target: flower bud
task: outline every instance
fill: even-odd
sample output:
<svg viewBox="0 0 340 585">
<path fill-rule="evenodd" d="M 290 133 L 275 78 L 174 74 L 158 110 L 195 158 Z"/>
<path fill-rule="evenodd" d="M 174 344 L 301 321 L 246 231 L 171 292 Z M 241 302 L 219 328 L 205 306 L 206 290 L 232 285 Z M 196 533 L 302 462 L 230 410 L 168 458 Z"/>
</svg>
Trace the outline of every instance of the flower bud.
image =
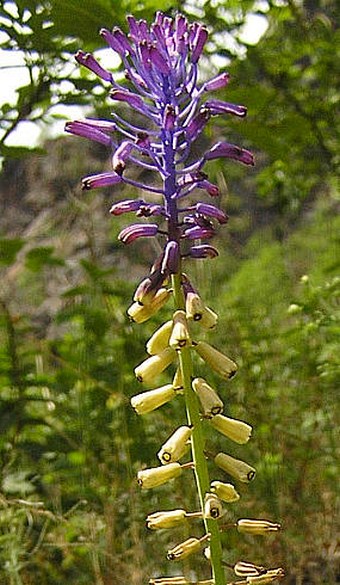
<svg viewBox="0 0 340 585">
<path fill-rule="evenodd" d="M 219 498 L 225 502 L 230 503 L 234 502 L 240 499 L 240 495 L 237 492 L 232 484 L 228 483 L 224 483 L 218 480 L 211 482 L 210 488 L 212 492 L 216 494 Z"/>
<path fill-rule="evenodd" d="M 223 512 L 223 507 L 221 502 L 217 495 L 213 493 L 208 493 L 205 495 L 204 508 L 204 518 L 210 518 L 215 519 L 220 518 Z"/>
<path fill-rule="evenodd" d="M 219 142 L 204 154 L 204 160 L 211 160 L 219 158 L 229 158 L 243 163 L 247 165 L 254 165 L 254 158 L 251 152 L 247 150 L 226 142 Z"/>
<path fill-rule="evenodd" d="M 240 561 L 235 564 L 233 568 L 236 575 L 241 577 L 256 576 L 257 576 L 266 572 L 266 570 L 264 567 L 255 565 L 252 563 L 241 561 Z"/>
<path fill-rule="evenodd" d="M 152 237 L 156 235 L 158 231 L 158 224 L 132 224 L 120 231 L 117 238 L 125 244 L 128 244 L 142 237 Z"/>
<path fill-rule="evenodd" d="M 141 488 L 146 489 L 157 487 L 161 485 L 174 478 L 178 477 L 181 473 L 182 469 L 179 463 L 175 462 L 176 463 L 170 463 L 169 465 L 146 469 L 139 471 L 137 475 L 137 481 Z"/>
<path fill-rule="evenodd" d="M 203 360 L 217 373 L 222 377 L 226 379 L 232 378 L 235 374 L 237 370 L 237 364 L 229 358 L 207 343 L 200 340 L 194 348 Z"/>
<path fill-rule="evenodd" d="M 170 347 L 176 350 L 179 350 L 190 345 L 191 345 L 191 341 L 186 318 L 185 311 L 179 310 L 174 313 L 173 318 L 173 327 L 169 342 Z"/>
<path fill-rule="evenodd" d="M 146 519 L 146 524 L 147 528 L 152 530 L 173 528 L 178 526 L 186 521 L 186 514 L 185 510 L 181 509 L 175 509 L 177 510 L 165 511 L 157 512 L 149 515 Z"/>
<path fill-rule="evenodd" d="M 230 75 L 226 72 L 222 72 L 224 73 L 220 74 L 206 82 L 204 85 L 204 90 L 207 91 L 217 90 L 222 88 L 226 86 L 229 81 L 230 77 Z"/>
<path fill-rule="evenodd" d="M 142 199 L 127 199 L 125 200 L 119 201 L 113 204 L 109 211 L 112 215 L 117 216 L 126 213 L 136 211 L 146 202 Z"/>
<path fill-rule="evenodd" d="M 234 458 L 224 453 L 219 453 L 214 457 L 214 462 L 217 466 L 230 475 L 236 479 L 240 481 L 245 483 L 249 482 L 254 479 L 256 473 L 255 469 L 246 463 L 240 460 Z"/>
<path fill-rule="evenodd" d="M 192 387 L 199 399 L 203 412 L 203 416 L 206 418 L 211 418 L 217 415 L 223 411 L 223 403 L 213 388 L 207 384 L 207 382 L 202 378 L 195 378 L 192 382 Z"/>
<path fill-rule="evenodd" d="M 146 350 L 149 355 L 154 355 L 158 354 L 169 346 L 169 341 L 171 333 L 173 326 L 173 322 L 174 321 L 170 320 L 165 322 L 161 327 L 156 330 L 148 341 L 146 345 Z"/>
<path fill-rule="evenodd" d="M 262 575 L 255 576 L 251 576 L 247 577 L 247 584 L 252 585 L 266 585 L 272 583 L 278 579 L 282 579 L 285 575 L 284 571 L 281 567 L 276 569 L 272 569 L 268 570 Z"/>
<path fill-rule="evenodd" d="M 210 258 L 214 258 L 218 256 L 218 250 L 212 246 L 207 244 L 200 244 L 202 245 L 192 246 L 190 249 L 190 256 L 193 258 L 197 259 Z"/>
<path fill-rule="evenodd" d="M 161 387 L 133 396 L 130 401 L 132 406 L 139 415 L 145 414 L 155 410 L 171 400 L 176 396 L 176 392 L 171 384 L 168 384 Z"/>
<path fill-rule="evenodd" d="M 180 252 L 178 242 L 170 240 L 166 245 L 164 249 L 164 257 L 162 262 L 161 271 L 163 273 L 171 274 L 175 274 L 178 270 L 179 263 L 180 259 Z"/>
<path fill-rule="evenodd" d="M 276 532 L 281 529 L 281 525 L 277 523 L 273 523 L 269 521 L 264 520 L 248 519 L 241 519 L 237 521 L 237 528 L 239 532 L 242 532 L 255 535 L 262 535 L 266 534 L 270 532 Z"/>
<path fill-rule="evenodd" d="M 252 427 L 245 422 L 226 417 L 226 416 L 218 414 L 211 420 L 211 424 L 220 432 L 235 442 L 242 444 L 247 443 L 250 438 L 252 430 Z"/>
<path fill-rule="evenodd" d="M 165 465 L 178 460 L 183 456 L 188 449 L 189 446 L 188 443 L 192 433 L 192 429 L 187 426 L 180 426 L 169 438 L 158 453 L 157 455 L 163 465 Z"/>
<path fill-rule="evenodd" d="M 171 362 L 175 359 L 176 355 L 175 351 L 171 348 L 167 348 L 159 354 L 150 357 L 137 366 L 134 371 L 138 381 L 145 383 L 150 383 L 169 366 Z"/>
<path fill-rule="evenodd" d="M 169 550 L 167 554 L 167 560 L 181 560 L 198 551 L 199 551 L 202 545 L 207 539 L 211 535 L 206 535 L 200 539 L 192 537 L 188 539 L 182 543 Z"/>
</svg>

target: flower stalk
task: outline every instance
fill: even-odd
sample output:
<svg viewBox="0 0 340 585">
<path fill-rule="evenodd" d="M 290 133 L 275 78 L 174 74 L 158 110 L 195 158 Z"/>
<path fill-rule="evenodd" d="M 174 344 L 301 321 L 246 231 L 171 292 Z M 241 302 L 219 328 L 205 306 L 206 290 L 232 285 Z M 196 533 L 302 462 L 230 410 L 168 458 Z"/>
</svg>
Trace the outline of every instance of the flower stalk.
<svg viewBox="0 0 340 585">
<path fill-rule="evenodd" d="M 92 56 L 79 51 L 75 59 L 111 86 L 110 96 L 114 104 L 113 121 L 89 119 L 66 123 L 66 131 L 102 143 L 111 150 L 112 170 L 83 178 L 83 190 L 129 185 L 160 198 L 149 202 L 139 197 L 116 201 L 109 210 L 113 217 L 133 213 L 139 220 L 121 229 L 117 239 L 127 246 L 142 238 L 157 238 L 162 244 L 162 252 L 155 260 L 148 274 L 137 287 L 127 314 L 134 323 L 142 324 L 168 305 L 172 296 L 173 312 L 146 344 L 147 358 L 134 369 L 136 380 L 152 388 L 131 397 L 131 404 L 138 415 L 146 415 L 171 402 L 179 392 L 184 395 L 187 422 L 175 430 L 162 445 L 158 454 L 160 465 L 140 470 L 136 478 L 142 490 L 152 489 L 174 480 L 186 470 L 193 469 L 200 510 L 191 513 L 181 509 L 155 512 L 147 517 L 146 524 L 149 529 L 174 528 L 194 517 L 203 523 L 204 534 L 200 538 L 191 536 L 167 552 L 168 560 L 179 560 L 201 552 L 205 547 L 205 556 L 211 566 L 211 579 L 195 582 L 213 585 L 226 585 L 219 520 L 224 513 L 223 505 L 237 501 L 240 496 L 232 484 L 217 480 L 211 481 L 210 470 L 211 463 L 237 481 L 247 483 L 255 477 L 255 470 L 252 466 L 223 452 L 211 456 L 206 449 L 206 433 L 215 431 L 240 444 L 245 444 L 250 438 L 252 428 L 248 423 L 230 418 L 223 414 L 224 404 L 219 395 L 205 379 L 197 377 L 195 361 L 200 359 L 226 383 L 236 374 L 237 365 L 233 359 L 200 338 L 193 338 L 193 322 L 203 331 L 216 328 L 218 315 L 207 306 L 183 270 L 184 263 L 218 257 L 218 250 L 205 241 L 214 237 L 216 230 L 227 225 L 228 215 L 205 199 L 218 197 L 219 189 L 202 169 L 211 159 L 228 159 L 252 166 L 255 159 L 250 151 L 224 141 L 217 142 L 195 161 L 190 160 L 192 146 L 212 117 L 218 115 L 245 117 L 246 107 L 215 99 L 206 99 L 207 92 L 224 89 L 229 84 L 229 75 L 226 71 L 201 84 L 198 80 L 198 64 L 208 37 L 208 30 L 199 23 L 190 24 L 181 13 L 173 19 L 159 12 L 150 27 L 145 21 L 128 16 L 129 35 L 115 27 L 112 31 L 104 29 L 100 33 L 108 45 L 122 60 L 128 85 L 123 86 L 116 82 L 112 73 L 104 68 Z M 265 583 L 282 576 L 282 569 L 261 573 L 255 565 L 244 563 L 238 565 L 239 573 L 247 577 L 238 583 Z M 280 525 L 266 521 L 244 519 L 230 525 L 242 533 L 261 534 L 278 530 Z M 157 187 L 126 176 L 131 163 L 158 175 Z M 185 585 L 193 582 L 181 576 L 150 579 L 150 583 L 156 585 Z M 132 123 L 121 115 L 120 104 L 137 114 L 147 123 Z M 174 366 L 175 372 L 172 382 L 161 386 L 157 379 Z M 189 448 L 191 452 L 191 461 L 185 464 L 180 461 Z M 197 191 L 204 193 L 204 200 L 192 203 Z"/>
</svg>

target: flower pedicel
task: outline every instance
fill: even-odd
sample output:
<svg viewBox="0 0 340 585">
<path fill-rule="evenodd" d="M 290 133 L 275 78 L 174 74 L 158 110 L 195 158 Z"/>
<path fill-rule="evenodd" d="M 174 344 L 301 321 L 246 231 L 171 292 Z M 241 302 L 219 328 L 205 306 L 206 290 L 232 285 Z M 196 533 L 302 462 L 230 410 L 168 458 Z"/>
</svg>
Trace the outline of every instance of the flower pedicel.
<svg viewBox="0 0 340 585">
<path fill-rule="evenodd" d="M 190 512 L 180 509 L 155 512 L 146 518 L 149 529 L 173 528 L 183 523 L 203 522 L 204 533 L 200 538 L 192 537 L 168 550 L 167 559 L 179 561 L 191 555 L 202 554 L 203 548 L 210 553 L 205 555 L 211 565 L 211 580 L 194 580 L 181 576 L 152 578 L 149 585 L 225 585 L 228 580 L 225 574 L 226 564 L 222 559 L 219 519 L 224 513 L 222 503 L 230 504 L 240 497 L 235 487 L 227 481 L 230 477 L 239 482 L 249 482 L 255 477 L 255 468 L 225 453 L 208 456 L 226 475 L 226 481 L 210 480 L 202 426 L 218 431 L 233 441 L 243 444 L 250 440 L 251 426 L 222 414 L 224 407 L 220 395 L 225 393 L 223 386 L 236 374 L 237 365 L 233 359 L 201 339 L 197 331 L 211 329 L 217 325 L 217 315 L 205 303 L 182 267 L 192 261 L 215 258 L 219 251 L 209 243 L 219 228 L 226 225 L 229 217 L 214 204 L 220 188 L 208 179 L 209 161 L 219 159 L 234 161 L 250 166 L 255 165 L 252 152 L 221 139 L 193 161 L 192 146 L 214 116 L 246 117 L 246 107 L 211 97 L 208 93 L 226 89 L 230 80 L 227 71 L 201 83 L 198 77 L 198 63 L 208 38 L 208 30 L 197 22 L 189 23 L 184 15 L 178 13 L 174 19 L 158 11 L 152 25 L 128 15 L 128 35 L 118 28 L 100 30 L 107 45 L 121 58 L 127 83 L 122 84 L 90 54 L 79 51 L 75 59 L 108 84 L 113 107 L 112 120 L 85 119 L 66 123 L 66 132 L 104 144 L 112 155 L 112 170 L 85 177 L 82 182 L 83 190 L 110 187 L 119 194 L 122 186 L 129 185 L 129 199 L 114 202 L 110 211 L 113 217 L 133 213 L 137 219 L 122 229 L 118 237 L 123 244 L 130 245 L 142 238 L 158 238 L 162 250 L 136 290 L 127 314 L 133 322 L 144 323 L 172 301 L 174 308 L 167 321 L 153 334 L 146 347 L 149 357 L 135 368 L 136 379 L 150 388 L 130 398 L 137 415 L 145 415 L 172 401 L 179 392 L 184 396 L 188 424 L 180 426 L 165 442 L 158 453 L 161 465 L 138 471 L 138 482 L 142 489 L 152 489 L 193 470 L 200 503 L 200 511 Z M 259 585 L 272 582 L 283 577 L 283 569 L 266 569 L 245 561 L 235 563 L 235 573 L 243 578 L 238 583 Z M 280 525 L 264 520 L 242 519 L 231 525 L 241 533 L 260 534 L 277 531 Z M 223 380 L 217 391 L 204 379 L 195 376 L 194 362 L 198 355 Z M 176 371 L 172 383 L 161 385 L 159 378 L 174 363 Z M 144 182 L 130 174 L 130 167 L 137 165 L 144 172 L 144 176 L 157 178 Z M 179 462 L 190 449 L 192 462 Z M 141 197 L 141 193 L 149 194 L 150 201 Z M 136 189 L 136 197 L 132 198 L 132 188 Z M 204 199 L 195 202 L 197 195 Z"/>
</svg>

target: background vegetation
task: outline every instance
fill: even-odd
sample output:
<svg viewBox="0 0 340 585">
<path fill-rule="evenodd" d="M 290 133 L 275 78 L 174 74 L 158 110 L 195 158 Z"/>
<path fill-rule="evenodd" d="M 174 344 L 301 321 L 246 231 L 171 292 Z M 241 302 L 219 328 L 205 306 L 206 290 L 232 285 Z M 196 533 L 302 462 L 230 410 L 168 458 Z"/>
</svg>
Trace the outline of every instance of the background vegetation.
<svg viewBox="0 0 340 585">
<path fill-rule="evenodd" d="M 210 165 L 211 177 L 218 181 L 222 192 L 221 205 L 230 215 L 229 227 L 218 235 L 219 259 L 187 267 L 208 303 L 221 314 L 213 342 L 239 361 L 239 375 L 228 385 L 215 381 L 231 415 L 243 417 L 256 427 L 247 458 L 258 469 L 258 476 L 238 504 L 230 506 L 230 519 L 245 516 L 279 519 L 285 528 L 280 538 L 241 538 L 227 532 L 223 535 L 227 562 L 243 559 L 287 568 L 287 585 L 340 583 L 336 538 L 337 454 L 337 413 L 336 392 L 339 382 L 339 223 L 336 185 L 337 137 L 335 107 L 340 93 L 336 83 L 336 48 L 339 44 L 335 1 L 323 0 L 177 2 L 147 0 L 28 1 L 4 1 L 0 8 L 3 50 L 22 52 L 30 82 L 18 90 L 16 102 L 2 104 L 2 153 L 4 161 L 0 182 L 0 277 L 0 581 L 5 585 L 114 585 L 124 582 L 138 585 L 168 570 L 164 552 L 170 539 L 178 540 L 180 535 L 148 534 L 144 527 L 145 513 L 173 505 L 193 509 L 193 494 L 180 481 L 145 495 L 136 489 L 135 474 L 142 464 L 152 465 L 160 443 L 170 433 L 173 416 L 181 417 L 181 404 L 173 404 L 141 420 L 129 408 L 129 397 L 139 390 L 131 370 L 144 356 L 144 341 L 169 309 L 143 329 L 129 323 L 124 314 L 137 281 L 144 275 L 154 254 L 149 243 L 124 250 L 115 240 L 121 223 L 107 214 L 114 191 L 83 195 L 79 188 L 80 176 L 109 168 L 109 153 L 100 146 L 72 137 L 46 141 L 39 150 L 10 146 L 10 134 L 25 120 L 37 121 L 46 132 L 57 116 L 56 104 L 84 105 L 87 115 L 110 116 L 105 90 L 92 76 L 72 64 L 76 49 L 93 50 L 102 48 L 97 32 L 101 26 L 124 25 L 126 13 L 152 20 L 155 9 L 184 11 L 190 19 L 202 19 L 213 32 L 205 64 L 207 71 L 227 67 L 232 76 L 226 99 L 246 104 L 250 111 L 246 122 L 215 121 L 201 145 L 223 136 L 255 151 L 258 162 L 253 172 L 230 163 Z M 256 46 L 245 43 L 242 28 L 250 14 L 267 19 L 269 29 Z"/>
</svg>

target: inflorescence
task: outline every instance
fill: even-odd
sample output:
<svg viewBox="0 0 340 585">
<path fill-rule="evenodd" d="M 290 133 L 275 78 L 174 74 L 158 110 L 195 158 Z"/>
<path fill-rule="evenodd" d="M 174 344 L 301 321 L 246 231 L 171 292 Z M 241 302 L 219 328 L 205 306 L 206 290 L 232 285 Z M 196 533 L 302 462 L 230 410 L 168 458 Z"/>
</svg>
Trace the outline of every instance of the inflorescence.
<svg viewBox="0 0 340 585">
<path fill-rule="evenodd" d="M 111 49 L 119 55 L 125 69 L 126 85 L 122 85 L 91 55 L 79 50 L 75 59 L 111 86 L 110 97 L 117 106 L 110 120 L 87 119 L 66 123 L 66 131 L 103 144 L 113 152 L 111 171 L 85 177 L 82 181 L 83 190 L 126 184 L 153 195 L 151 201 L 139 198 L 116 201 L 109 212 L 115 216 L 132 212 L 139 220 L 122 229 L 118 237 L 125 245 L 141 238 L 157 238 L 162 244 L 162 251 L 154 261 L 149 272 L 136 289 L 128 314 L 132 322 L 143 323 L 159 311 L 172 296 L 175 307 L 172 317 L 155 332 L 145 346 L 149 357 L 135 368 L 136 379 L 152 388 L 132 397 L 131 405 L 139 415 L 147 414 L 183 394 L 188 423 L 177 428 L 158 451 L 159 466 L 139 470 L 137 480 L 142 489 L 156 488 L 193 468 L 201 510 L 190 512 L 180 509 L 153 512 L 146 518 L 146 525 L 150 530 L 169 529 L 199 519 L 203 520 L 205 532 L 201 538 L 190 537 L 167 551 L 167 560 L 176 562 L 202 550 L 211 565 L 211 579 L 194 583 L 226 585 L 225 569 L 233 569 L 240 585 L 272 583 L 285 575 L 281 568 L 265 568 L 244 560 L 229 566 L 222 558 L 220 531 L 229 528 L 254 535 L 272 533 L 280 530 L 280 525 L 266 520 L 240 519 L 233 523 L 223 524 L 224 505 L 237 501 L 240 496 L 232 483 L 209 479 L 208 459 L 235 481 L 249 483 L 256 475 L 252 466 L 225 453 L 210 453 L 205 450 L 203 426 L 209 425 L 236 443 L 245 444 L 250 439 L 252 428 L 248 423 L 225 416 L 223 401 L 208 381 L 194 374 L 194 355 L 198 356 L 215 372 L 225 380 L 231 379 L 237 371 L 236 363 L 207 342 L 193 337 L 195 321 L 203 332 L 215 327 L 218 317 L 205 303 L 189 278 L 182 270 L 183 263 L 189 259 L 215 258 L 219 253 L 208 241 L 215 235 L 216 227 L 227 224 L 228 216 L 214 204 L 206 201 L 207 195 L 214 200 L 219 194 L 219 187 L 210 181 L 205 169 L 207 162 L 216 159 L 231 159 L 249 165 L 255 164 L 252 153 L 234 144 L 220 140 L 197 159 L 193 158 L 192 147 L 212 117 L 222 115 L 245 117 L 246 107 L 208 97 L 208 93 L 225 88 L 229 82 L 229 74 L 224 72 L 200 84 L 198 80 L 198 64 L 208 37 L 207 29 L 199 23 L 190 24 L 183 15 L 179 14 L 173 19 L 159 12 L 150 26 L 143 20 L 138 21 L 132 16 L 127 17 L 129 33 L 125 34 L 118 28 L 101 30 L 101 35 Z M 150 585 L 187 585 L 193 582 L 184 576 L 151 578 Z M 157 387 L 158 376 L 174 363 L 177 372 L 171 382 Z M 138 165 L 145 175 L 154 177 L 149 184 L 128 176 L 131 164 Z M 190 462 L 181 464 L 179 460 L 191 450 Z M 195 201 L 197 191 L 205 192 L 205 201 Z"/>
</svg>

